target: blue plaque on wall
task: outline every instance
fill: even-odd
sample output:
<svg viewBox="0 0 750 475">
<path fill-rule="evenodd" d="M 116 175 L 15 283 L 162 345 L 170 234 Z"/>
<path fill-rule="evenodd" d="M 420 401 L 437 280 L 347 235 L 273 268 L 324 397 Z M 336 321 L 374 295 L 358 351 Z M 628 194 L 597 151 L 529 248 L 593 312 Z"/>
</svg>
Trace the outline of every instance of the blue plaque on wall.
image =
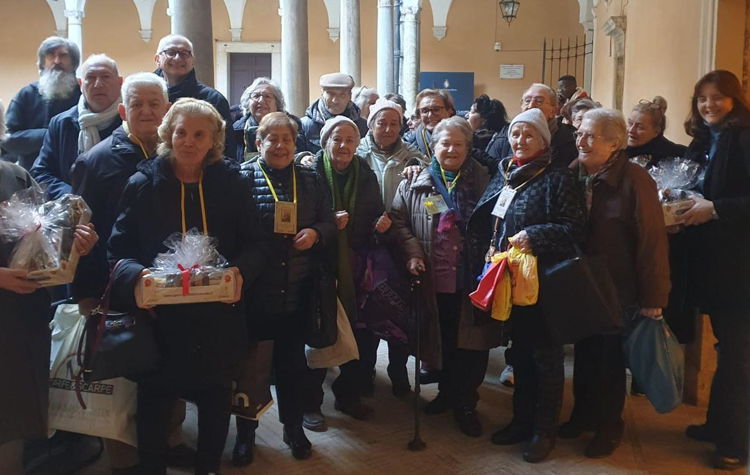
<svg viewBox="0 0 750 475">
<path fill-rule="evenodd" d="M 474 100 L 474 72 L 420 72 L 419 90 L 428 89 L 443 89 L 449 91 L 453 99 L 456 110 L 469 110 Z"/>
</svg>

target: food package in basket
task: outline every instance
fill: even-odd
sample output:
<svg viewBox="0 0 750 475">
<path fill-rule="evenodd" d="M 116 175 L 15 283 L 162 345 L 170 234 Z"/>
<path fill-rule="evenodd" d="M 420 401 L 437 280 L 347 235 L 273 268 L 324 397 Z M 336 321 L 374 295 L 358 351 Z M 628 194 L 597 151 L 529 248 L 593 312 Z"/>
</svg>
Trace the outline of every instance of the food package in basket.
<svg viewBox="0 0 750 475">
<path fill-rule="evenodd" d="M 223 301 L 231 299 L 235 291 L 235 274 L 228 268 L 226 259 L 218 253 L 216 239 L 202 234 L 194 228 L 185 233 L 174 233 L 163 242 L 170 251 L 156 255 L 150 274 L 145 275 L 140 281 L 139 287 L 143 304 L 149 306 Z"/>
<path fill-rule="evenodd" d="M 38 187 L 33 187 L 16 192 L 8 201 L 0 203 L 0 240 L 12 246 L 8 264 L 11 269 L 28 270 L 27 278 L 39 282 L 41 286 L 52 286 L 72 283 L 80 256 L 73 245 L 76 225 L 84 225 L 89 223 L 92 211 L 80 196 L 67 194 L 56 200 L 45 202 L 43 191 Z"/>
<path fill-rule="evenodd" d="M 701 172 L 701 166 L 696 162 L 680 158 L 670 158 L 661 161 L 648 171 L 657 184 L 658 192 L 664 215 L 665 226 L 679 225 L 680 216 L 693 206 L 693 197 L 702 197 L 699 193 L 691 191 L 697 185 Z"/>
</svg>

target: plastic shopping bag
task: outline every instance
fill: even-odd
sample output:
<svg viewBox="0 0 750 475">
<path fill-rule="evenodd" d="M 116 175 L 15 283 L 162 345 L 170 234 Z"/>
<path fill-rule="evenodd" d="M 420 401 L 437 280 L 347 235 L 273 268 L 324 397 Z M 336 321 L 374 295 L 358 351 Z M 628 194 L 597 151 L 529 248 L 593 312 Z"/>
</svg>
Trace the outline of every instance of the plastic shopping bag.
<svg viewBox="0 0 750 475">
<path fill-rule="evenodd" d="M 78 305 L 60 305 L 51 324 L 52 336 L 49 389 L 49 428 L 117 440 L 133 446 L 137 445 L 136 427 L 135 422 L 137 384 L 122 378 L 118 378 L 95 382 L 86 382 L 77 377 L 80 369 L 77 363 L 78 345 L 87 318 L 79 314 Z M 85 404 L 85 410 L 80 404 L 77 391 Z"/>
<path fill-rule="evenodd" d="M 510 247 L 508 251 L 508 266 L 510 271 L 512 283 L 512 305 L 525 306 L 533 305 L 537 303 L 539 288 L 539 283 L 537 271 L 537 258 L 530 252 L 522 251 L 515 247 Z"/>
<path fill-rule="evenodd" d="M 505 321 L 509 319 L 512 307 L 512 291 L 511 276 L 508 270 L 509 258 L 508 253 L 501 253 L 492 257 L 492 261 L 500 263 L 500 275 L 493 294 L 492 302 L 491 317 L 496 320 Z"/>
<path fill-rule="evenodd" d="M 339 299 L 337 297 L 337 330 L 338 334 L 336 342 L 330 346 L 322 348 L 315 348 L 307 347 L 306 352 L 308 367 L 312 369 L 321 368 L 328 368 L 338 366 L 355 359 L 359 359 L 358 347 L 347 315 Z"/>
<path fill-rule="evenodd" d="M 247 354 L 245 370 L 240 378 L 233 382 L 233 402 L 232 413 L 239 417 L 256 421 L 274 404 L 270 388 L 270 375 L 272 363 L 273 347 L 273 340 L 265 340 L 252 342 Z"/>
<path fill-rule="evenodd" d="M 486 269 L 480 278 L 477 289 L 469 295 L 471 301 L 473 305 L 483 311 L 491 311 L 493 304 L 494 294 L 499 282 L 507 273 L 507 253 L 503 253 L 495 254 L 492 258 L 492 262 L 487 265 Z"/>
</svg>

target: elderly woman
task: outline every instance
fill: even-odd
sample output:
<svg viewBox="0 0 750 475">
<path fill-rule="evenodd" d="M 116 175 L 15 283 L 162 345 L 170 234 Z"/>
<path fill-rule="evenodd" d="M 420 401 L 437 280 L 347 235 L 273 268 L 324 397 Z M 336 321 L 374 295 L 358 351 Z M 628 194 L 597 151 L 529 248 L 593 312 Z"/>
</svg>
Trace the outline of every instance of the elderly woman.
<svg viewBox="0 0 750 475">
<path fill-rule="evenodd" d="M 637 312 L 648 318 L 660 318 L 667 303 L 670 287 L 667 235 L 655 183 L 643 168 L 629 161 L 625 148 L 627 139 L 626 125 L 621 112 L 608 109 L 595 109 L 586 113 L 577 133 L 577 144 L 580 154 L 579 176 L 589 214 L 588 219 L 585 253 L 596 256 L 603 256 L 618 291 L 618 299 L 626 318 Z M 624 427 L 622 412 L 625 400 L 626 364 L 622 349 L 623 337 L 619 334 L 589 336 L 575 345 L 574 391 L 575 403 L 570 421 L 561 426 L 559 436 L 565 438 L 573 438 L 588 430 L 595 429 L 595 435 L 586 448 L 585 455 L 593 459 L 609 456 L 620 444 Z"/>
<path fill-rule="evenodd" d="M 404 141 L 417 147 L 422 154 L 428 157 L 433 157 L 433 152 L 431 145 L 431 137 L 434 130 L 439 122 L 456 114 L 452 98 L 449 92 L 443 90 L 431 89 L 423 89 L 416 97 L 415 101 L 417 105 L 415 111 L 418 115 L 420 121 L 416 129 L 409 132 L 404 136 Z M 469 145 L 469 150 L 471 148 L 473 141 Z"/>
<path fill-rule="evenodd" d="M 256 283 L 246 297 L 246 306 L 250 337 L 259 340 L 274 340 L 273 361 L 280 421 L 283 425 L 283 438 L 297 460 L 311 456 L 311 445 L 302 428 L 304 405 L 307 401 L 307 392 L 303 390 L 304 382 L 308 379 L 305 343 L 313 290 L 312 272 L 317 260 L 325 257 L 325 250 L 335 241 L 336 227 L 327 190 L 313 170 L 293 164 L 295 142 L 298 132 L 297 123 L 284 113 L 274 112 L 265 116 L 258 127 L 255 143 L 260 159 L 243 164 L 242 171 L 250 180 L 248 186 L 261 215 L 260 227 L 271 236 L 271 248 L 267 265 L 262 268 Z M 254 426 L 238 419 L 238 444 L 245 444 L 251 452 L 254 439 Z"/>
<path fill-rule="evenodd" d="M 435 151 L 431 164 L 411 182 L 404 181 L 400 184 L 393 203 L 391 214 L 400 246 L 410 272 L 415 275 L 424 273 L 419 297 L 424 301 L 423 344 L 421 359 L 433 367 L 441 367 L 438 396 L 424 407 L 425 413 L 433 415 L 453 410 L 453 416 L 463 434 L 478 438 L 483 430 L 475 409 L 479 398 L 477 390 L 483 381 L 488 362 L 489 349 L 500 344 L 498 324 L 485 313 L 475 312 L 467 296 L 476 288 L 476 278 L 482 267 L 472 264 L 481 259 L 477 231 L 482 225 L 476 219 L 474 210 L 489 181 L 488 171 L 469 156 L 473 137 L 471 128 L 465 118 L 453 117 L 441 121 L 432 133 L 430 149 Z"/>
<path fill-rule="evenodd" d="M 370 113 L 370 108 L 380 97 L 378 93 L 375 89 L 363 86 L 358 88 L 354 88 L 352 92 L 352 101 L 360 108 L 360 117 L 367 119 Z"/>
<path fill-rule="evenodd" d="M 413 145 L 404 142 L 399 133 L 403 119 L 402 108 L 395 102 L 380 98 L 371 108 L 368 120 L 369 131 L 357 149 L 357 155 L 363 158 L 375 173 L 386 212 L 390 210 L 398 186 L 404 178 L 403 173 L 407 166 L 424 166 L 430 161 Z M 406 364 L 408 357 L 408 347 L 389 341 L 389 363 L 387 371 L 391 380 L 393 394 L 397 397 L 408 395 L 409 385 Z M 371 374 L 374 370 L 378 355 L 372 354 L 368 356 L 361 355 L 368 363 Z M 377 345 L 373 345 L 372 349 L 377 351 Z"/>
<path fill-rule="evenodd" d="M 317 154 L 315 165 L 317 172 L 327 183 L 338 230 L 336 243 L 331 252 L 331 260 L 337 263 L 338 296 L 353 326 L 353 331 L 361 357 L 340 366 L 340 374 L 332 385 L 336 409 L 358 420 L 368 420 L 373 410 L 361 402 L 362 390 L 371 384 L 372 369 L 365 355 L 372 355 L 379 341 L 358 317 L 358 305 L 367 259 L 371 251 L 375 250 L 391 226 L 391 221 L 385 210 L 377 179 L 365 160 L 354 154 L 359 143 L 359 130 L 354 122 L 342 115 L 327 120 L 321 132 L 321 144 L 324 148 Z M 313 375 L 316 407 L 311 407 L 312 412 L 319 412 L 323 399 L 322 385 L 327 369 L 317 369 Z"/>
<path fill-rule="evenodd" d="M 260 77 L 255 79 L 251 85 L 246 88 L 240 99 L 240 105 L 243 116 L 233 124 L 236 137 L 237 147 L 237 158 L 242 162 L 257 156 L 258 152 L 255 143 L 257 130 L 260 122 L 265 115 L 274 112 L 284 112 L 297 123 L 299 128 L 301 124 L 300 119 L 286 111 L 286 106 L 283 94 L 277 83 L 269 78 L 265 77 Z M 303 151 L 305 146 L 304 136 L 300 134 L 296 138 L 296 151 Z"/>
<path fill-rule="evenodd" d="M 158 130 L 160 141 L 156 158 L 142 162 L 126 186 L 120 204 L 120 211 L 109 242 L 109 260 L 112 265 L 119 262 L 114 275 L 113 297 L 124 305 L 143 307 L 138 290 L 141 278 L 146 275 L 157 254 L 166 252 L 165 239 L 176 232 L 184 233 L 193 228 L 216 239 L 218 252 L 227 259 L 236 278 L 235 294 L 225 302 L 159 306 L 155 309 L 158 328 L 163 340 L 165 357 L 161 369 L 139 378 L 137 423 L 140 473 L 165 475 L 166 471 L 167 441 L 171 409 L 179 397 L 194 401 L 198 408 L 198 452 L 196 462 L 196 474 L 206 474 L 218 471 L 230 420 L 232 380 L 238 376 L 239 363 L 247 346 L 245 315 L 240 300 L 243 287 L 252 283 L 264 263 L 268 248 L 248 187 L 233 164 L 222 159 L 225 135 L 223 118 L 208 102 L 190 98 L 177 100 L 165 116 Z"/>
<path fill-rule="evenodd" d="M 573 241 L 582 242 L 585 223 L 585 213 L 579 188 L 569 170 L 552 165 L 551 136 L 546 117 L 539 109 L 530 109 L 516 116 L 511 123 L 509 137 L 513 155 L 502 160 L 499 169 L 480 201 L 475 216 L 484 223 L 480 242 L 491 242 L 490 250 L 504 251 L 509 244 L 537 257 L 540 271 L 574 255 Z M 510 445 L 528 441 L 523 450 L 523 459 L 534 464 L 546 459 L 554 448 L 563 394 L 563 348 L 551 342 L 540 304 L 528 306 L 513 306 L 509 321 L 512 346 L 508 363 L 514 367 L 515 390 L 513 396 L 513 418 L 509 425 L 492 435 L 492 442 L 498 445 Z M 478 250 L 479 266 L 485 261 L 481 253 L 487 248 Z M 510 199 L 500 200 L 501 194 L 510 195 Z"/>
<path fill-rule="evenodd" d="M 648 168 L 656 165 L 661 159 L 671 157 L 684 157 L 688 147 L 670 142 L 664 135 L 666 124 L 667 101 L 662 96 L 656 96 L 652 101 L 642 100 L 634 106 L 627 120 L 627 145 L 626 152 L 631 159 L 638 158 L 646 164 Z"/>
<path fill-rule="evenodd" d="M 474 139 L 473 146 L 487 152 L 489 151 L 497 140 L 503 140 L 507 142 L 507 135 L 509 123 L 505 106 L 498 99 L 490 99 L 485 93 L 476 98 L 469 111 L 465 116 L 474 131 Z"/>
<path fill-rule="evenodd" d="M 4 363 L 0 368 L 0 376 L 5 381 L 13 381 L 22 392 L 10 390 L 0 391 L 0 417 L 3 421 L 0 433 L 0 474 L 20 475 L 24 472 L 22 464 L 25 441 L 31 439 L 44 439 L 48 437 L 47 423 L 50 346 L 49 312 L 50 296 L 46 289 L 40 289 L 40 283 L 27 279 L 27 271 L 8 267 L 13 245 L 0 244 L 0 306 L 4 309 L 0 316 L 0 333 L 7 336 L 0 348 L 0 357 Z M 0 203 L 8 200 L 18 191 L 38 187 L 27 171 L 17 165 L 0 160 Z M 74 246 L 81 255 L 87 255 L 95 244 L 98 238 L 92 226 L 78 226 L 75 231 Z M 0 141 L 4 138 L 6 132 L 3 106 L 0 101 Z"/>
<path fill-rule="evenodd" d="M 690 239 L 692 249 L 710 249 L 711 253 L 697 253 L 689 276 L 693 280 L 691 288 L 701 311 L 709 314 L 717 342 L 718 362 L 711 389 L 706 423 L 687 427 L 687 437 L 716 444 L 714 467 L 721 469 L 735 469 L 747 464 L 750 427 L 750 308 L 750 251 L 747 244 L 750 240 L 748 221 L 750 214 L 750 107 L 738 78 L 728 71 L 718 70 L 707 74 L 695 84 L 690 114 L 684 128 L 693 138 L 685 157 L 700 162 L 706 167 L 705 177 L 698 187 L 704 198 L 695 198 L 695 205 L 682 216 Z"/>
<path fill-rule="evenodd" d="M 583 117 L 586 112 L 590 110 L 599 108 L 600 106 L 592 100 L 588 98 L 582 98 L 570 103 L 571 124 L 576 130 L 580 127 Z M 565 105 L 564 108 L 568 106 L 568 104 Z"/>
</svg>

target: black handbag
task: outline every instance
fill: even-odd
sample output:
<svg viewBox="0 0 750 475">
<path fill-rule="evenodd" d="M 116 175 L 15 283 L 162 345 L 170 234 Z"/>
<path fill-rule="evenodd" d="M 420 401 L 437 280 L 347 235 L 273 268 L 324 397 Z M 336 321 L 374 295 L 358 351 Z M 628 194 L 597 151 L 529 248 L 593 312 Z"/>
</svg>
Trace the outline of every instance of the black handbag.
<svg viewBox="0 0 750 475">
<path fill-rule="evenodd" d="M 625 327 L 621 311 L 616 287 L 604 260 L 599 257 L 585 256 L 577 244 L 573 242 L 576 253 L 576 258 L 563 261 L 540 271 L 539 303 L 541 304 L 550 337 L 555 344 L 573 344 L 595 334 L 619 333 Z"/>
<path fill-rule="evenodd" d="M 337 317 L 337 299 L 335 266 L 327 265 L 325 259 L 319 258 L 314 266 L 311 278 L 312 282 L 310 300 L 311 304 L 310 308 L 306 340 L 306 344 L 313 348 L 324 348 L 335 344 L 338 336 Z"/>
<path fill-rule="evenodd" d="M 114 273 L 120 263 L 119 261 L 112 270 L 109 283 L 102 298 L 100 306 L 96 308 L 88 318 L 79 342 L 78 363 L 82 370 L 83 381 L 91 382 L 123 377 L 136 381 L 138 376 L 158 369 L 162 360 L 161 346 L 158 341 L 155 325 L 156 315 L 152 309 L 145 310 L 141 309 L 127 313 L 110 311 L 109 306 Z"/>
</svg>

